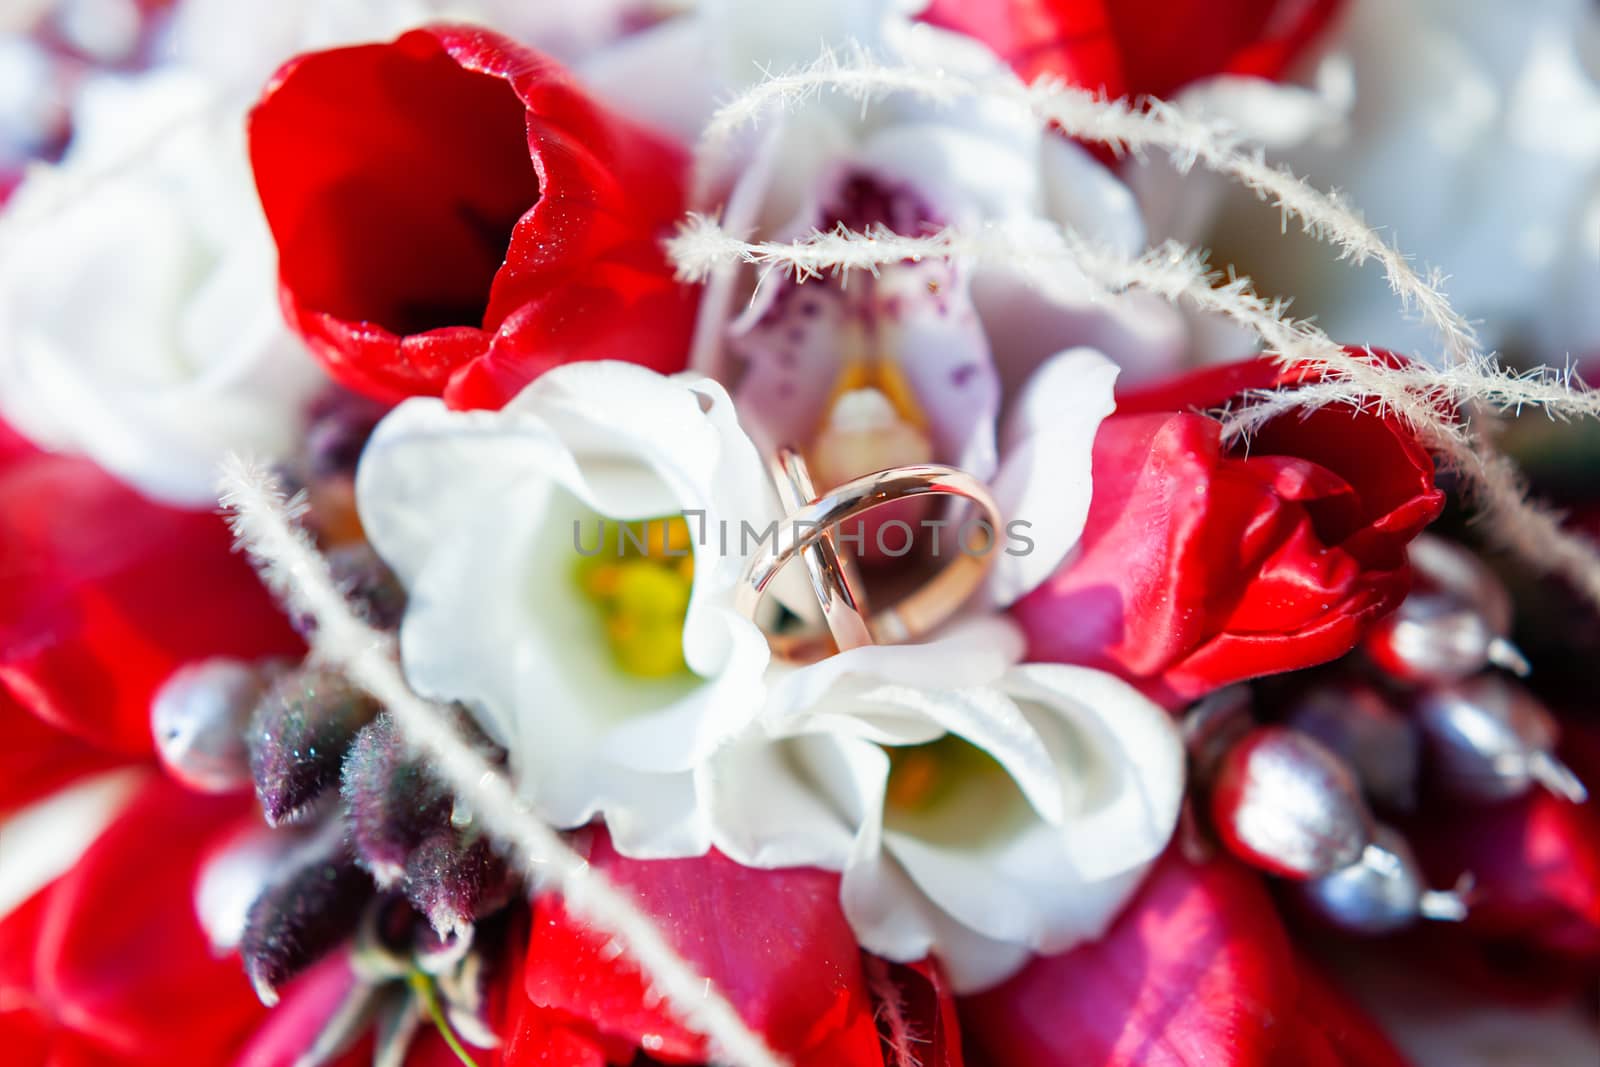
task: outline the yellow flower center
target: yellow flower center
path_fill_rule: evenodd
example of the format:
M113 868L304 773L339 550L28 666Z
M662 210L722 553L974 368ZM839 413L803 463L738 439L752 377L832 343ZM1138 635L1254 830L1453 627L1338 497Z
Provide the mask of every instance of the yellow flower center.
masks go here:
M607 640L620 667L631 675L647 678L663 678L686 672L682 643L683 629L694 577L694 565L688 526L682 517L673 517L632 523L605 522L597 551L578 560L577 578L581 589L602 613Z
M921 745L886 747L891 762L885 798L884 827L891 832L908 835L936 847L956 849L981 848L1006 841L1029 825L1033 810L1013 778L995 758L973 744L952 734Z
M1002 766L986 752L954 734L947 734L934 741L917 745L887 747L890 767L885 800L891 809L904 813L923 813L935 808L962 788L980 780L996 778L1009 783L1009 776Z

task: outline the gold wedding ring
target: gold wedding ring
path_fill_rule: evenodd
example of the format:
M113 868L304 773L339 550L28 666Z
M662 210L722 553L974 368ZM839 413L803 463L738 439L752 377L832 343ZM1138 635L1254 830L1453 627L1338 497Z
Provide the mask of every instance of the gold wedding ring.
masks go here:
M781 448L772 465L782 505L789 510L773 540L759 542L757 551L748 562L736 592L736 608L752 620L770 583L798 554L806 567L833 646L840 651L872 643L902 643L921 637L952 616L980 585L991 566L1003 525L999 511L983 482L958 468L929 464L897 467L859 477L817 496L802 456L793 448ZM855 563L838 552L839 529L844 522L891 503L924 496L952 496L967 500L980 508L989 533L981 553L962 543L958 556L924 585L886 610L870 615ZM773 637L775 650L802 658L816 653L822 634L800 633Z

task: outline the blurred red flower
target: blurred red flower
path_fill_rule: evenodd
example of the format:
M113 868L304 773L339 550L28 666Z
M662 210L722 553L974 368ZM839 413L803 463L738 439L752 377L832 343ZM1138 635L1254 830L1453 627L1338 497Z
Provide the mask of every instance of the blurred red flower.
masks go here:
M1109 98L1147 96L1168 97L1193 81L1222 73L1278 78L1330 22L1344 0L1224 0L1220 2L1143 0L934 0L924 17L927 21L978 37L1009 62L1026 81L1047 73L1077 86L1104 92Z

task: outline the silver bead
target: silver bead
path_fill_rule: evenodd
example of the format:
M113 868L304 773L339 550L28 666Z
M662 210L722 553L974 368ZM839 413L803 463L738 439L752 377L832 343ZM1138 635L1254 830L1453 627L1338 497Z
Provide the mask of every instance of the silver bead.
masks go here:
M168 771L184 784L200 792L225 793L249 788L252 782L243 732L267 682L261 669L242 661L220 657L188 665L175 672L157 693L152 703L151 722L157 753Z
M1418 861L1403 837L1390 827L1380 826L1356 863L1330 874L1298 884L1294 889L1309 909L1324 920L1344 930L1365 935L1383 935L1403 928L1420 919L1459 921L1466 917L1465 885L1449 892L1432 890L1425 885Z
M1354 769L1366 793L1388 807L1407 812L1415 806L1420 757L1420 743L1415 722L1399 710L1374 686L1353 679L1318 685L1299 695L1284 716L1286 724L1318 739Z
M1231 852L1255 866L1284 877L1302 879L1323 875L1355 862L1370 839L1372 821L1353 771L1322 743L1301 732L1281 726L1258 727L1222 758L1211 795L1211 810L1218 835Z
M1441 538L1424 535L1414 541L1408 551L1416 585L1397 610L1371 627L1362 645L1370 658L1394 678L1414 684L1460 680L1493 665L1523 676L1530 672L1528 662L1508 638L1512 617L1510 598L1496 576L1473 553Z
M1528 690L1498 675L1486 674L1459 683L1425 689L1416 700L1416 717L1426 740L1432 774L1444 788L1464 799L1488 801L1520 796L1536 783L1577 804L1587 799L1587 791L1579 779L1552 754L1559 730L1549 711Z

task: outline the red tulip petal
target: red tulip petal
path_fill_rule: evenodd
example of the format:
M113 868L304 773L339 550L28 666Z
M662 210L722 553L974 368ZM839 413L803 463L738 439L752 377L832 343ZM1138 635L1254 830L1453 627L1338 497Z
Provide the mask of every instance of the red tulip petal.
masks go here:
M486 354L454 373L443 395L453 409L497 408L545 370L570 362L613 358L623 352L633 361L664 374L682 370L683 352L659 346L662 336L685 336L692 326L698 303L693 292L654 271L609 261L599 263L526 303L506 317Z
M0 443L0 687L33 715L100 748L137 756L152 751L148 708L155 691L180 664L216 654L246 657L298 654L303 647L246 561L232 550L232 537L219 515L166 508L145 500L85 459L36 452L3 430Z
M251 156L263 205L279 249L283 298L289 318L340 382L385 400L442 392L455 374L468 373L470 383L451 387L478 405L498 407L547 365L601 355L677 370L685 364L695 291L677 285L657 241L683 211L687 153L589 99L556 63L497 34L465 27L435 26L407 33L393 43L337 49L300 57L282 69L251 116ZM616 306L599 315L524 311L563 286L613 284L598 264L629 262L642 276L624 282ZM631 294L660 292L665 311Z
M191 794L165 778L153 777L121 815L49 893L36 947L35 980L43 1006L62 1024L127 1055L191 1063L219 1063L263 1014L236 958L213 958L195 912L193 897L198 864L216 835L232 829L248 801Z
M5 739L0 748L0 818L11 810L37 800L81 777L125 763L125 757L96 748L36 718L10 697L4 689L0 689L0 736Z
M962 1023L971 1043L991 1063L1014 1067L1181 1067L1204 1063L1224 1063L1237 1067L1272 1064L1287 1021L1293 1018L1297 990L1295 963L1289 941L1259 880L1241 866L1222 859L1196 866L1173 849L1154 868L1141 891L1103 939L1063 955L1037 959L1006 984L962 1003Z
M1278 78L1328 24L1342 0L1230 0L1178 3L1167 0L935 0L924 15L925 20L978 37L1005 58L1027 80L1046 73L1114 97L1150 95L1167 97L1192 81L1223 73Z
M51 889L48 885L0 919L0 1010L26 1009L37 1012L40 1007L34 981L34 956Z
M51 1036L46 1024L35 1014L26 1010L7 1010L0 1006L0 1047L6 1050L7 1062L16 1067L43 1067L50 1062Z
M636 861L618 856L604 833L596 833L590 859L657 919L670 942L733 1003L749 1023L799 1066L879 1065L879 1042L854 936L839 906L837 875L809 869L766 871L742 867L716 853L688 860ZM526 968L526 990L532 1003L666 1062L700 1062L706 1056L705 1042L667 1015L664 1006L648 997L638 968L608 950L609 939L572 919L556 897L538 900Z
M605 1067L607 1060L601 1044L594 1038L565 1023L559 1014L537 1007L523 996L520 1005L513 1013L501 1060L502 1067ZM630 1049L622 1058L631 1059Z

